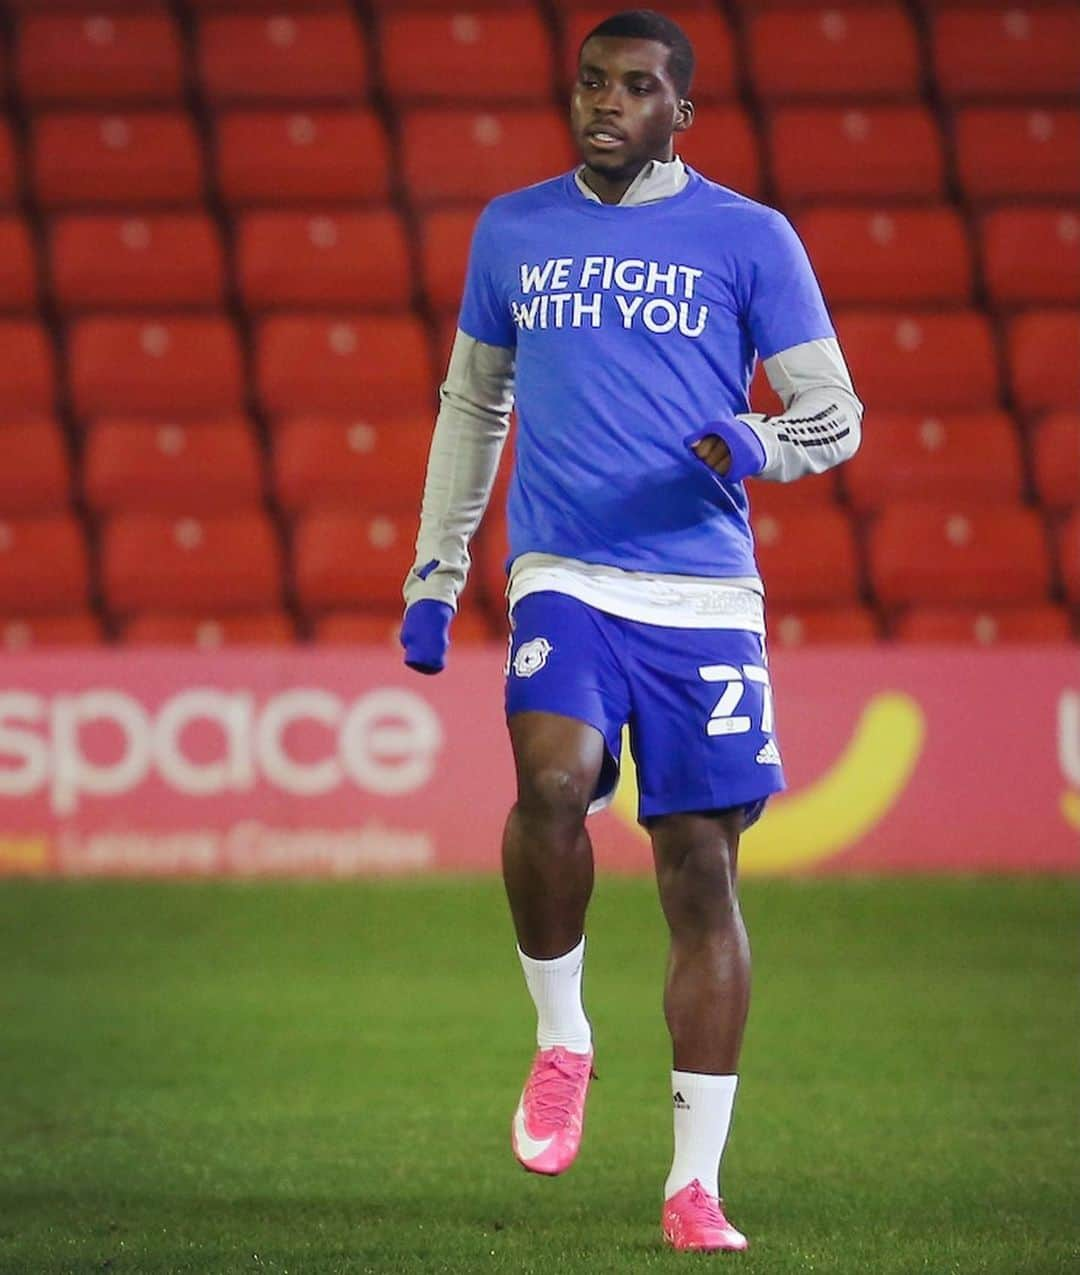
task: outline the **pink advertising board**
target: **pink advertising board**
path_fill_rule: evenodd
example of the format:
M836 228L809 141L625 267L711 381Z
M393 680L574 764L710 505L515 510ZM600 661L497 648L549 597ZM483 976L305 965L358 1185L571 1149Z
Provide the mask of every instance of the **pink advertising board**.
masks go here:
M404 670L393 652L381 649L220 652L96 651L10 656L0 661L0 874L280 875L494 869L513 780L502 714L502 649L457 649L445 675L423 679ZM1075 871L1080 867L1080 654L1065 648L986 651L828 650L778 653L773 660L780 737L790 786L743 843L743 872ZM634 775L628 766L612 809L590 821L599 863L611 871L649 871L648 843L636 824Z

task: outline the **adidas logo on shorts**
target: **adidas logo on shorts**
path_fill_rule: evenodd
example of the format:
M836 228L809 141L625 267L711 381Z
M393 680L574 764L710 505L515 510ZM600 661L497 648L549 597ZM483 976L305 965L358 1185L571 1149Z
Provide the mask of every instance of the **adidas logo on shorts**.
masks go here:
M777 747L774 741L770 738L759 751L756 756L756 762L765 765L781 765L781 758Z

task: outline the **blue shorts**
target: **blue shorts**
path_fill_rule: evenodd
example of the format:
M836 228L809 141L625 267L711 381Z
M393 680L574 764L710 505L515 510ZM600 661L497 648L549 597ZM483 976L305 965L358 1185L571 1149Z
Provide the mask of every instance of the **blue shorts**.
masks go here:
M673 813L744 807L747 827L759 817L769 795L785 788L782 765L774 734L772 702L763 637L745 630L678 628L639 623L602 612L566 594L540 591L522 598L513 609L506 686L506 716L529 710L567 715L595 727L605 739L607 754L591 809L599 809L610 801L617 783L623 726L628 724L630 745L638 773L640 820Z

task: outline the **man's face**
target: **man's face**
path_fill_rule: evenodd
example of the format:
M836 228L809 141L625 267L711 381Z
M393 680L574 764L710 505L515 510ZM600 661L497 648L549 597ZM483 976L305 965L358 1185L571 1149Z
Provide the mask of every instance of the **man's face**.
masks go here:
M680 98L667 68L669 49L654 40L617 37L595 37L587 41L580 52L578 75L571 101L571 128L587 168L614 182L631 178L651 159L668 160L672 159L672 133L689 127L693 108Z

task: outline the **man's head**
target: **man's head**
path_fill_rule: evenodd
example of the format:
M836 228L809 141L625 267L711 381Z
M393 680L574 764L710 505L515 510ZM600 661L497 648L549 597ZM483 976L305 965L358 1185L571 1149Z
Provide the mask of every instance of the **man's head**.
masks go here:
M607 183L628 184L649 159L669 160L672 156L672 135L689 127L694 115L689 96L695 58L688 37L673 20L649 10L628 10L604 20L585 37L579 53L578 73L571 104L571 125L589 173Z

